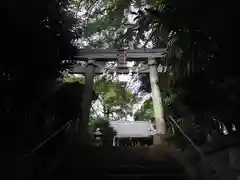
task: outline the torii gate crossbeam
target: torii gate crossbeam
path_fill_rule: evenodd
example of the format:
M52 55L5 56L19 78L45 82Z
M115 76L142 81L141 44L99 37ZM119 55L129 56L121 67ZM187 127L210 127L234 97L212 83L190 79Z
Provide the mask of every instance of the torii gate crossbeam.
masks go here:
M80 61L88 61L89 59L93 59L97 61L116 61L117 58L118 60L118 50L114 50L96 49L90 50L92 49L80 49L74 57L75 58ZM162 49L141 49L123 50L126 52L127 58L126 60L129 61L145 61L149 58L162 58L166 52L166 49L164 48L160 48Z
M74 57L76 60L83 61L87 61L88 63L86 67L82 67L77 64L73 66L70 70L71 73L78 74L85 74L85 78L86 80L85 84L84 99L82 105L82 117L81 122L79 122L80 129L86 130L89 121L89 117L91 104L93 84L94 75L104 72L99 66L98 68L96 62L100 62L115 61L118 59L118 54L119 50L109 50L93 49L95 50L87 49L80 49ZM158 72L156 60L161 58L165 55L166 49L162 48L163 49L142 49L126 50L126 61L148 61L149 68L143 69L142 73L149 73L150 74L150 78L154 109L156 126L157 133L157 137L154 141L154 144L159 144L161 140L158 135L165 134L165 122L163 116L163 112L161 94L160 89L157 83L158 81ZM122 69L116 72L124 73L128 73L127 69ZM141 73L136 70L132 73L136 72ZM113 70L109 72L113 74Z

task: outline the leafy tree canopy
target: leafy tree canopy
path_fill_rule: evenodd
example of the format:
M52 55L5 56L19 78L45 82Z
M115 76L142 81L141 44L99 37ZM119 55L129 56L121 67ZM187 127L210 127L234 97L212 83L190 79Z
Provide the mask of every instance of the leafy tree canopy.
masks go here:
M92 106L90 118L93 120L96 118L98 119L99 117L110 120L114 120L123 118L127 118L128 115L132 115L133 106L138 103L140 99L137 94L132 92L132 90L127 87L127 85L121 82L117 79L117 76L111 75L100 75L102 76L97 76L94 81L94 90L98 97L96 101L94 102ZM65 81L70 82L84 82L84 76L78 77L75 76L65 77Z
M219 122L224 123L230 127L232 123L239 124L238 120L239 88L238 64L234 58L238 56L236 46L229 46L239 39L238 26L239 22L236 18L234 4L230 3L229 7L232 13L226 15L226 5L221 2L215 0L210 2L205 0L183 1L174 0L132 1L100 1L81 1L88 10L84 17L90 17L84 22L89 22L82 26L83 30L87 27L99 27L102 22L109 22L109 26L103 26L103 29L96 28L92 32L99 35L95 39L89 34L85 36L90 37L88 42L103 42L97 44L109 44L109 47L118 47L122 44L127 47L133 48L140 47L154 47L152 48L167 46L167 53L163 64L168 67L167 71L171 77L169 81L172 93L179 96L170 104L174 108L171 113L183 116L194 115L196 123L211 127L212 121L216 118ZM133 15L132 21L129 20L129 14ZM117 38L119 44L115 43ZM109 36L114 38L108 39ZM108 46L100 46L105 48Z
M146 121L154 121L154 113L152 99L149 99L145 101L141 107L134 115L134 118L136 121L140 121L138 120L143 121L141 120Z
M61 76L61 72L66 68L70 61L66 61L69 57L74 52L74 48L71 42L75 37L73 30L75 23L75 19L69 7L70 1L63 0L57 1L54 0L37 2L28 0L18 1L5 1L1 5L1 13L3 28L1 28L1 48L0 75L1 89L0 100L2 126L1 132L8 143L12 142L8 139L17 138L16 134L27 132L22 129L26 123L33 128L33 124L42 123L45 119L44 114L44 110L40 110L42 99L46 99L49 95L54 87L56 79Z

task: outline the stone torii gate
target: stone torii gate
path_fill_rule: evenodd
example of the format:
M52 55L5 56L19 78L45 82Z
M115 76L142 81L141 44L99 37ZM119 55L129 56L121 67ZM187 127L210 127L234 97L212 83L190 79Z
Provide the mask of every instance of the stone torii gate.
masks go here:
M130 69L132 73L150 73L150 80L155 117L156 129L157 134L154 138L154 144L158 144L161 143L161 138L165 133L165 123L163 115L162 99L161 98L160 89L157 83L158 81L158 72L162 72L161 68L157 67L156 60L161 59L166 51L163 47L162 49L145 49L123 50L124 49L116 50L90 49L79 49L77 55L73 57L79 61L83 61L87 62L87 66L82 66L78 64L73 65L73 66L70 70L71 73L76 74L85 74L85 82L84 99L82 105L83 112L81 122L79 122L79 126L81 126L81 129L86 129L89 122L89 118L91 105L92 93L94 78L95 74L101 74L106 71L104 68L105 63L109 61L118 61L118 67L106 70L109 73L113 73L115 72L123 74L128 74ZM126 61L144 62L148 61L148 66L144 66L139 68L134 67L130 68L126 67Z

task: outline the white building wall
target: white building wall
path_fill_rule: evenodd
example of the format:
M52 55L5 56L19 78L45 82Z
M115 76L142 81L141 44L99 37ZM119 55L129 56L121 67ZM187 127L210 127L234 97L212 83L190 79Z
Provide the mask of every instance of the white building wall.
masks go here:
M152 124L146 121L127 121L121 120L119 121L111 121L110 124L115 130L117 133L116 137L148 137L155 134L155 130L153 128Z

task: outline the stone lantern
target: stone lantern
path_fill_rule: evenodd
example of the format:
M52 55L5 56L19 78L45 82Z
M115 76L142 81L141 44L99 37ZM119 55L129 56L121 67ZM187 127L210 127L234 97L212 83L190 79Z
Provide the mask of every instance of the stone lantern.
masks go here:
M94 140L97 146L100 146L102 143L102 138L101 138L103 134L100 132L100 128L97 128L95 132L93 134Z

